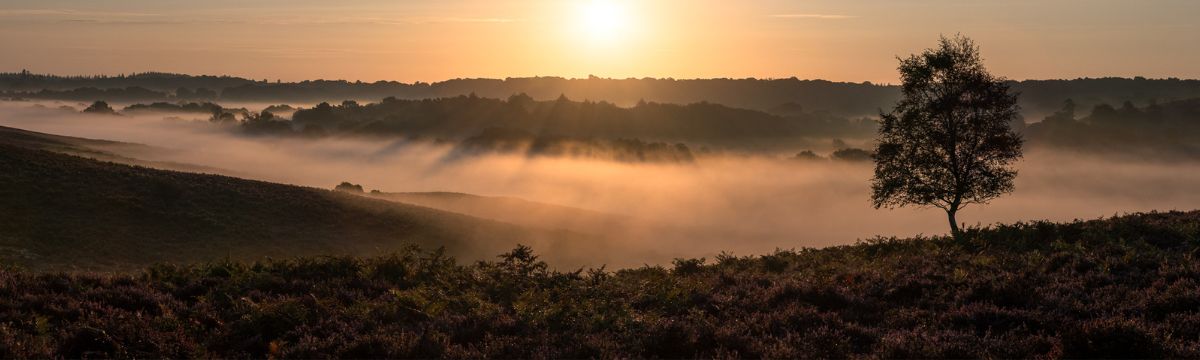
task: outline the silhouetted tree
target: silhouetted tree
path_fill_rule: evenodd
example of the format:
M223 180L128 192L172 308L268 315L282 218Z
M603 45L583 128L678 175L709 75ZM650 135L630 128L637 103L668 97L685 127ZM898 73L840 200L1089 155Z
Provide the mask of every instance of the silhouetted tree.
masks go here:
M291 122L279 119L271 112L264 110L259 113L246 113L244 118L240 125L243 131L250 134L286 134L291 133Z
M1048 124L1067 123L1073 123L1077 121L1076 110L1076 104L1072 99L1068 99L1063 103L1063 107L1059 110L1044 118L1043 121Z
M207 100L211 100L215 99L219 96L216 91L205 88L197 88L192 94L193 98L198 99Z
M209 120L210 122L219 123L233 123L237 122L236 115L233 113L221 111L217 111L212 113L212 115Z
M803 150L790 159L801 161L812 161L823 160L825 159L818 155L814 152L810 150Z
M872 160L871 153L863 149L851 148L846 148L844 149L839 149L831 154L831 159L842 161L857 162L866 162Z
M1013 180L1018 173L1009 166L1021 156L1022 139L1009 126L1018 115L1017 96L1009 93L1005 80L987 73L975 42L966 37L956 36L952 38L941 37L939 47L899 60L903 96L892 112L883 114L875 157L876 164L872 198L874 207L931 206L946 210L952 233L958 236L959 228L955 216L966 204L981 204L1013 190Z
M360 185L355 184L348 182L342 182L333 189L336 191L356 193L364 193L364 188Z
M264 110L272 113L278 115L281 113L292 112L296 109L291 106L286 104L280 104L278 105L272 105L264 108Z
M108 103L104 101L96 101L81 112L95 114L102 114L115 115L117 114L114 109L112 109Z

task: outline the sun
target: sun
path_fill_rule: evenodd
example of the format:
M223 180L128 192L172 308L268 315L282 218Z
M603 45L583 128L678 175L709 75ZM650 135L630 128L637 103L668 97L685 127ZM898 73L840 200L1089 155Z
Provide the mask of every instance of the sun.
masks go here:
M621 40L628 30L629 24L629 17L626 6L617 0L586 0L579 5L578 25L584 34L591 40L595 42L612 42Z

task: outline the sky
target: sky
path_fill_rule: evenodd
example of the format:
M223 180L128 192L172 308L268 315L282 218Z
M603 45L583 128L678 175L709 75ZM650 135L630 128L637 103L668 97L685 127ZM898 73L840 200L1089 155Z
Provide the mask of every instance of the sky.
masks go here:
M292 81L310 79L434 81L456 78L550 76L576 77L795 78L858 82L897 83L896 59L935 45L938 35L961 33L978 41L991 71L1014 80L1117 76L1200 78L1200 1L1190 0L660 0L353 0L331 1L285 0L5 0L0 2L0 71L28 71L69 75L114 74L149 71L238 76L257 79Z

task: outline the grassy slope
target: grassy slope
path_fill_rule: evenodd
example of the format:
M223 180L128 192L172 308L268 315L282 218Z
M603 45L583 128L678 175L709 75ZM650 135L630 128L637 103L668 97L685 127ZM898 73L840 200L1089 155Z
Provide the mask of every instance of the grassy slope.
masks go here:
M48 134L7 127L0 126L0 144L65 153L87 156L121 158L106 149L121 149L133 151L139 151L151 149L149 146L111 141L80 138Z
M0 260L37 268L103 269L145 265L156 261L193 261L225 258L244 259L330 254L378 254L401 248L405 242L431 247L445 246L453 253L470 258L499 252L519 242L544 244L560 237L569 241L570 234L533 231L519 227L421 207L340 194L329 191L210 175L184 173L109 163L0 143L0 204Z
M131 275L38 274L0 270L0 357L107 356L134 357L448 357L455 358L718 357L1049 358L1200 357L1200 225L1200 212L1171 212L1065 224L1037 223L968 230L963 238L882 239L856 245L752 257L678 261L673 268L650 267L610 272L563 273L551 271L521 248L493 262L457 265L445 257L409 252L376 259L332 258L254 264L216 263L199 266L161 266Z
M36 149L131 165L137 165L169 170L210 173L231 173L229 171L191 164L159 161L151 161L140 158L145 155L160 154L171 150L140 144L65 136L37 132L8 127L0 126L0 145L8 145L30 149Z

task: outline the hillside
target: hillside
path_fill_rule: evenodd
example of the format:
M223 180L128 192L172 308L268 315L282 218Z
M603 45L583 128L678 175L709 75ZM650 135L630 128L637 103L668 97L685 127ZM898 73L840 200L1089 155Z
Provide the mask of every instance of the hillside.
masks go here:
M879 239L851 246L779 252L761 256L676 261L674 268L650 267L617 271L555 272L521 247L494 261L461 265L444 256L411 250L380 258L328 258L254 263L221 262L191 266L164 265L124 275L42 274L0 269L0 357L177 357L520 358L689 358L733 357L798 358L817 357L948 358L1191 358L1200 357L1200 268L1194 258L1200 247L1200 211L1127 215L1111 219L1060 224L1035 223L966 230L962 238Z
M55 135L30 131L8 127L0 126L0 144L77 155L87 157L92 157L112 161L133 161L133 159L117 154L131 152L146 152L158 150L146 145Z
M579 236L561 232L538 231L432 209L342 194L330 191L219 176L167 171L105 162L16 146L0 141L0 257L0 261L38 269L118 269L164 261L176 262L207 261L225 258L243 260L314 255L366 255L393 252L413 243L431 248L445 245L449 253L471 259L496 253L520 242L537 246L579 240Z
M171 150L141 144L55 135L2 126L0 126L0 145L9 145L29 149L35 149L130 165L136 165L169 170L192 172L232 174L233 171L177 162L146 160L169 152Z

